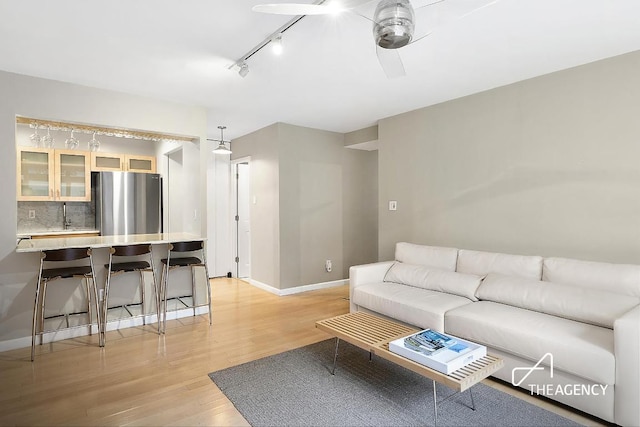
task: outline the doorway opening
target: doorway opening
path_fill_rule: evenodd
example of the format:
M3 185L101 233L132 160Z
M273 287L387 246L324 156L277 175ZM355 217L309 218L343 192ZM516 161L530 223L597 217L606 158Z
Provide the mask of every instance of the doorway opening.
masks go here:
M251 244L250 221L250 163L248 158L235 160L232 164L233 182L233 206L234 214L233 219L235 235L233 239L234 247L235 276L238 278L251 278Z
M166 154L168 162L167 165L167 216L165 226L163 229L167 232L183 232L184 217L183 208L184 204L182 199L184 194L183 159L183 150L181 148Z

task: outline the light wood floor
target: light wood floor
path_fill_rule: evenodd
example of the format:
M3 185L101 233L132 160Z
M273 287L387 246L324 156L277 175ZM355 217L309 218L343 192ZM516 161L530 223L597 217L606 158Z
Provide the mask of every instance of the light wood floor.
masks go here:
M206 375L211 372L323 340L329 337L314 327L317 320L348 312L348 286L281 297L276 296L235 279L213 279L214 324L209 328L207 315L168 321L166 335L158 336L153 325L108 332L106 348L98 348L96 336L61 341L39 347L35 362L30 363L30 348L0 353L0 425L230 425L236 426L247 425L246 421ZM490 380L486 384L497 387L586 425L598 425L596 421Z

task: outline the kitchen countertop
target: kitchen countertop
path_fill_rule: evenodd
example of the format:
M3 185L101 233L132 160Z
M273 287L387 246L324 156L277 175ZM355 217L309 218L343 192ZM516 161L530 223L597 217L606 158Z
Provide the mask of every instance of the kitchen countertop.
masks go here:
M124 235L109 236L63 237L32 239L24 239L19 242L16 248L16 252L20 253L37 252L45 250L51 250L69 248L86 247L97 248L128 245L143 244L163 244L184 241L203 241L207 239L194 234L186 233L157 233L155 234L146 234Z
M76 235L83 234L93 234L100 233L100 230L92 229L68 229L66 230L40 231L41 232L25 232L17 234L17 239L27 239L32 237L43 236L50 236L57 235L62 236L72 234Z

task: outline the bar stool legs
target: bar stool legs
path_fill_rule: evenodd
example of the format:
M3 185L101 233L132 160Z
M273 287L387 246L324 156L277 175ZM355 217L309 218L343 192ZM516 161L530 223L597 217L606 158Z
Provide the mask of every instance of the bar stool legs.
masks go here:
M93 306L97 317L98 331L101 336L101 314L99 309L92 252L91 248L68 248L55 250L42 251L34 301L34 309L32 323L32 334L31 361L35 359L35 345L36 335L40 335L40 346L43 342L45 314L46 292L48 282L58 279L79 277L83 279L86 285L87 307L87 312L89 320L89 334L92 335ZM74 261L89 258L89 265L57 268L45 268L45 262ZM64 314L68 326L69 328L68 314Z
M204 241L192 241L190 242L177 242L169 245L169 249L167 258L161 260L162 264L161 286L162 307L163 315L161 325L159 321L158 329L159 333L165 333L166 331L168 292L167 294L169 272L173 269L183 267L189 267L191 274L192 299L193 309L193 315L196 316L196 309L198 305L196 303L196 282L195 267L203 267L205 271L205 277L207 293L206 303L209 309L209 323L212 324L212 307L211 288L209 280L209 275L206 260L206 254ZM201 250L202 260L196 257L191 256L183 257L172 257L172 253L181 252L192 252Z
M141 309L143 320L143 324L146 325L146 284L144 276L144 272L151 272L153 279L153 286L155 294L155 303L158 320L160 324L160 294L157 281L152 253L152 249L150 245L134 245L130 246L119 246L110 248L109 263L105 265L107 272L107 278L105 284L104 300L102 306L102 317L103 321L101 341L103 346L106 341L106 327L107 323L109 294L111 279L113 275L129 272L138 272L141 303ZM139 256L141 255L148 255L149 261L139 261L113 262L113 257L125 257ZM124 305L125 310L131 315L133 315L129 309Z

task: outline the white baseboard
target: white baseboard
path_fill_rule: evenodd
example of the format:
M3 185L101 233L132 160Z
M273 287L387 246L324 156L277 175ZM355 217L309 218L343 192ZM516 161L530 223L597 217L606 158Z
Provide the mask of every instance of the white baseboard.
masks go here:
M43 335L43 344L73 338L89 335L89 325L79 326L70 328L66 328L55 331L45 332ZM26 348L31 346L31 336L28 336L10 340L0 341L0 352L2 352L22 348ZM92 334L98 334L98 328L97 324L92 324L91 327ZM39 344L39 338L36 336L36 343Z
M315 290L330 288L348 284L348 279L343 279L334 281L305 285L283 289L279 289L253 279L243 279L254 286L279 296L284 296Z
M108 322L106 326L106 331L111 331L144 325L146 321L146 325L152 324L157 322L157 315L155 314L145 315L145 322L143 322L143 317L139 316L127 318L124 318ZM173 320L193 316L193 308L189 307L178 310L167 311L167 320ZM195 315L208 314L208 306L197 306Z
M70 328L66 328L55 331L45 332L43 335L43 343L47 343L89 335L89 327L87 325ZM141 316L120 319L108 322L106 326L106 331L128 328L143 325L143 319ZM0 341L0 352L29 347L31 346L31 336L2 341ZM167 312L167 320L173 320L186 317L193 316L193 308L186 308ZM208 306L196 306L196 315L208 314ZM146 324L157 323L157 316L155 313L146 316ZM92 324L92 334L98 334L98 328L97 324Z

